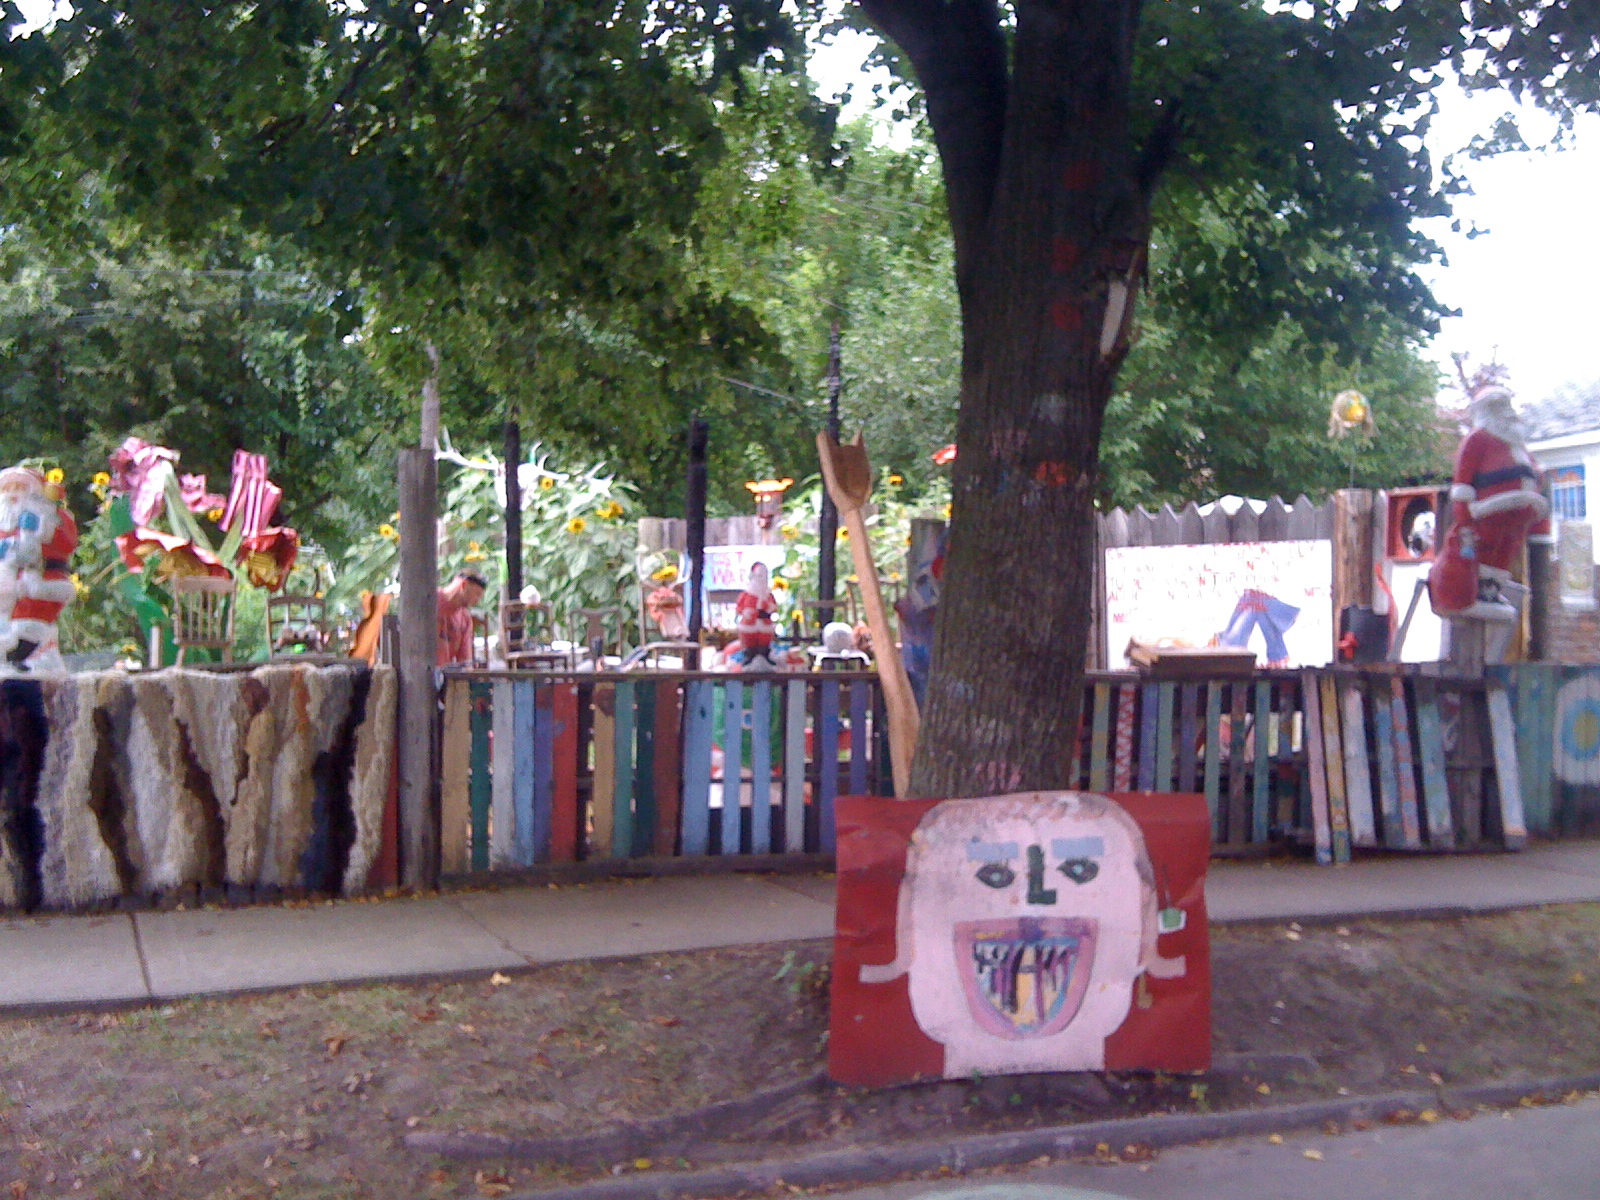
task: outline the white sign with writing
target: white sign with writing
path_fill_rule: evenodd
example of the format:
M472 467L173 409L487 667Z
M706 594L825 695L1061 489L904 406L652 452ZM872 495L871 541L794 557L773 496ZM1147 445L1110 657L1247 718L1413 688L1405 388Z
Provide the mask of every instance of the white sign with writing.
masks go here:
M1106 644L1108 664L1120 668L1129 641L1186 646L1229 645L1256 651L1258 665L1313 666L1326 664L1333 659L1332 544L1326 540L1231 544L1110 548L1106 553Z

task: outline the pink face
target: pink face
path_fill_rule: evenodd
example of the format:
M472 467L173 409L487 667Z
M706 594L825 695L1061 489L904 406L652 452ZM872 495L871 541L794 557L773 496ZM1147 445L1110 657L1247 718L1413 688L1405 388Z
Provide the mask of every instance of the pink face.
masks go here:
M909 970L912 1007L920 1028L945 1045L947 1078L977 1070L1093 1070L1104 1061L1104 1040L1122 1024L1130 1007L1134 985L1144 967L1156 903L1147 853L1138 827L1122 808L1107 797L1075 793L1032 794L946 801L930 811L913 835L904 877L897 930L898 954Z
M749 591L758 596L763 595L770 590L770 579L768 567L764 563L758 562L751 567L749 577Z

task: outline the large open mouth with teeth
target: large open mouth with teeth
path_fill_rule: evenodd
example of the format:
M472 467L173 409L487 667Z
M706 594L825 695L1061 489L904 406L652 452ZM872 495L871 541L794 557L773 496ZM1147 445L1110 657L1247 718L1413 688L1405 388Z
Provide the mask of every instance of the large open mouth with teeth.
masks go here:
M981 1027L1003 1038L1020 1039L1047 1036L1061 1031L1072 1021L1080 1006L1090 978L1096 941L1097 922L1089 918L1022 917L957 923L953 932L958 968L971 1013Z

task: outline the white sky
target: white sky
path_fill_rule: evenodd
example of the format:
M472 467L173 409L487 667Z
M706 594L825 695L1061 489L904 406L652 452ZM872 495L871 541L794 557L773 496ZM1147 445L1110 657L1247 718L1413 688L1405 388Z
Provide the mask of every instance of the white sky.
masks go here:
M1495 358L1509 368L1511 386L1525 402L1541 399L1563 384L1600 381L1600 204L1600 115L1578 123L1575 149L1559 153L1518 153L1461 165L1475 192L1458 200L1455 211L1464 232L1452 233L1446 220L1423 227L1446 251L1449 264L1423 273L1442 303L1461 310L1462 316L1446 320L1428 352L1453 379L1452 353L1467 352L1475 366ZM1491 126L1507 105L1497 97L1464 98L1456 94L1435 121L1429 144L1436 162ZM830 95L857 74L873 39L848 32L813 63L823 94ZM1536 116L1527 124L1542 135L1549 123ZM1475 225L1484 232L1472 239L1464 233ZM868 85L860 84L856 91L868 97ZM850 113L867 110L859 100Z

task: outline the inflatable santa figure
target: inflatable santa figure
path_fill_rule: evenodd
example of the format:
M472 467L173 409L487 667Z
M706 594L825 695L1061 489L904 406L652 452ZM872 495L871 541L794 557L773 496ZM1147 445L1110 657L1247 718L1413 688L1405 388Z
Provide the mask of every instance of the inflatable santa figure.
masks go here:
M57 636L57 621L64 607L76 597L68 563L78 544L78 531L72 514L62 501L60 489L31 467L16 466L0 470L0 650L8 667L18 670L61 666Z
M1442 549L1429 575L1430 603L1439 616L1509 622L1516 620L1518 609L1504 599L1503 586L1512 582L1512 568L1529 536L1548 530L1549 504L1543 494L1541 473L1527 451L1522 427L1512 407L1510 391L1498 385L1488 385L1474 394L1469 410L1474 428L1459 448L1451 485L1452 523Z

